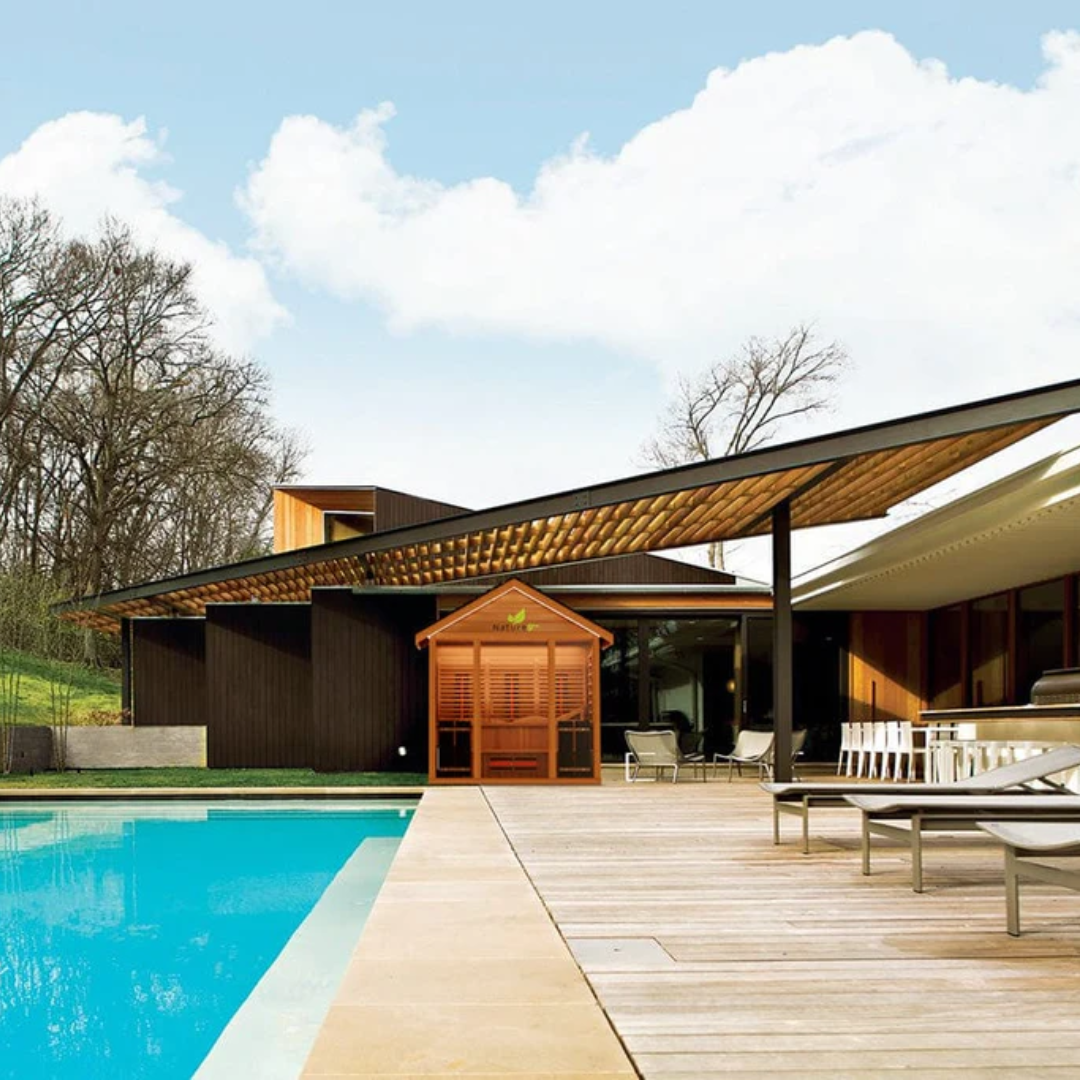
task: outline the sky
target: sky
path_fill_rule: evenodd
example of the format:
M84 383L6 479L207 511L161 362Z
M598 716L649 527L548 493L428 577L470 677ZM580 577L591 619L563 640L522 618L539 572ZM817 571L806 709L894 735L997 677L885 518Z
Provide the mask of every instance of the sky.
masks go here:
M260 360L273 375L275 415L307 437L306 481L379 484L478 508L640 471L641 452L676 378L733 353L748 336L776 337L801 321L846 347L853 363L830 413L782 434L791 439L1080 376L1080 8L1074 3L681 2L417 3L186 3L182 8L126 1L4 5L5 59L0 68L0 193L41 198L75 235L92 233L106 213L129 222L143 240L191 263L222 347ZM900 509L899 521L1080 438L1070 421ZM814 530L795 539L795 568L805 568L881 530L873 525ZM768 577L768 542L748 542L731 553L737 571Z

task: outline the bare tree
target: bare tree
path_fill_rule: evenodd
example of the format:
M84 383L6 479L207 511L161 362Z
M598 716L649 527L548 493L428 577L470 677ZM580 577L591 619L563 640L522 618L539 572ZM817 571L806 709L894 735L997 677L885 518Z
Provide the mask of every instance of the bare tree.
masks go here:
M270 411L268 374L255 363L225 354L214 344L208 317L192 292L191 268L138 245L128 230L108 220L93 241L63 242L51 218L34 205L0 200L0 575L16 571L47 576L68 593L95 594L145 578L156 578L262 553L269 548L270 485L297 479L305 451L299 438L277 425Z
M660 419L658 434L642 447L643 456L650 465L665 468L748 452L765 444L777 435L786 422L830 408L834 387L849 363L848 353L839 342L819 343L811 326L800 323L784 337L770 340L753 337L747 340L735 355L717 362L696 376L678 379L676 391ZM724 567L724 545L716 543L709 546L709 563L718 570Z

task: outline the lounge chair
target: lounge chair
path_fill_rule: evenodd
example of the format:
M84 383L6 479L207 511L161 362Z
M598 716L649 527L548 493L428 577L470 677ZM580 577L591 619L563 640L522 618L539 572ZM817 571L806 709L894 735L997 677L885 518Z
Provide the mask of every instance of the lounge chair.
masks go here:
M905 793L896 795L848 795L846 800L862 812L862 873L870 875L871 835L909 841L912 859L912 886L915 892L923 892L922 855L922 833L929 831L977 830L980 821L990 820L1012 822L1050 821L1080 823L1080 795L992 794L914 795Z
M772 756L775 735L772 731L757 731L747 728L739 731L733 750L729 754L715 753L712 759L715 773L716 767L725 760L728 764L728 781L732 780L733 770L737 768L741 778L743 764L758 766L759 778L772 775Z
M802 755L808 733L806 729L797 729L792 732L790 761L794 767L798 758ZM774 778L775 752L775 733L774 741L766 760L765 765L767 774L770 780ZM798 781L797 776L792 779Z
M703 754L685 754L680 751L677 732L670 730L646 731L627 730L625 734L626 742L633 759L633 766L630 778L634 782L641 767L655 768L658 780L663 769L672 768L672 781L677 782L679 767L688 766L692 769L701 768L701 779L705 780L705 760Z
M1019 880L1025 878L1062 886L1074 890L1080 890L1080 869L1070 869L1029 861L1036 858L1080 858L1080 823L1047 822L1029 823L1008 823L981 821L978 826L1004 845L1007 930L1011 936L1020 936L1019 895Z
M940 783L867 783L858 781L765 783L761 786L773 796L773 837L776 844L781 843L779 817L781 812L798 815L802 818L803 852L809 853L809 813L812 806L846 806L846 796L853 794L870 795L906 794L911 795L975 795L1014 790L1023 791L1039 790L1065 792L1064 788L1050 779L1055 774L1080 767L1080 747L1067 745L1055 748L1042 754L956 781Z

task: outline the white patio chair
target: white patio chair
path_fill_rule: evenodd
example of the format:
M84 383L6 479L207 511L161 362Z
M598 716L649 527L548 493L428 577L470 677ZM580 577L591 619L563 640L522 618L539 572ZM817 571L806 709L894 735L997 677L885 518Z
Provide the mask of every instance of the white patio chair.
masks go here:
M730 783L733 776L733 770L737 768L741 777L741 764L757 765L759 773L759 779L763 779L771 771L771 757L774 740L774 733L770 731L755 731L747 728L739 731L734 748L730 754L714 753L713 757L714 771L721 762L727 761L729 766L728 779Z

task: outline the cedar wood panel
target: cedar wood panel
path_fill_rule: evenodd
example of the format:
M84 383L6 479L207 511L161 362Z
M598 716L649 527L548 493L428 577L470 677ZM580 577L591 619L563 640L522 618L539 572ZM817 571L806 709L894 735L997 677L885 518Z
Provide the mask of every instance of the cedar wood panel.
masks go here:
M414 635L435 620L434 597L362 597L345 590L326 589L312 592L312 643L314 752L311 764L320 770L380 770L427 771L427 658L414 644ZM398 746L406 746L407 756L398 755Z
M856 721L900 719L918 721L920 710L926 707L924 696L924 616L918 612L880 611L852 613L850 625L850 720Z
M205 625L202 619L135 619L131 624L132 637L130 667L132 686L132 723L141 726L183 726L206 725L205 644Z
M311 767L312 759L311 608L307 605L244 604L207 606L206 655L208 710L207 754L209 767Z

